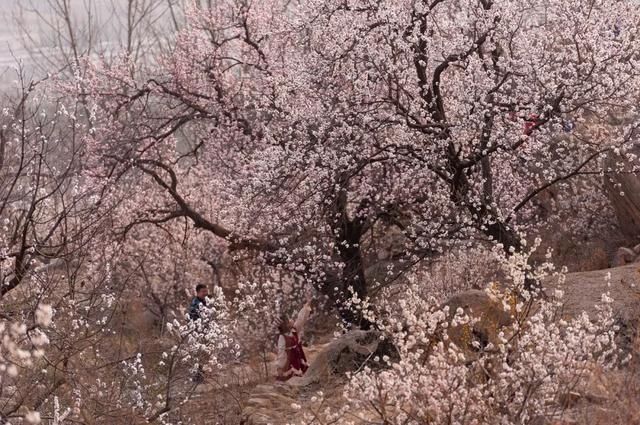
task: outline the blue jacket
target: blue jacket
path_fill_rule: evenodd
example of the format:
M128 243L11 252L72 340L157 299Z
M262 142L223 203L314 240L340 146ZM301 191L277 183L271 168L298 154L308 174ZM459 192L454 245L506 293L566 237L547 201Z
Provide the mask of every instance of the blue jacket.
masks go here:
M206 300L202 300L197 297L194 297L191 302L190 304L189 311L189 318L194 321L200 319L201 319L200 311L201 305L202 305L206 307Z

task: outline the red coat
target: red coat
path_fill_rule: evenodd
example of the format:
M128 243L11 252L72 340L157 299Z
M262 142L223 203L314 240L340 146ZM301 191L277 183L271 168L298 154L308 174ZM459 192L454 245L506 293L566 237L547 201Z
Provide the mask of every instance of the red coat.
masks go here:
M535 127L541 123L537 114L531 114L527 120L526 120L524 125L523 132L526 135L530 135L533 131Z
M294 376L302 376L308 368L307 360L297 332L294 327L291 332L291 335L281 335L284 337L286 346L287 361L284 367L279 372L277 379L284 382Z

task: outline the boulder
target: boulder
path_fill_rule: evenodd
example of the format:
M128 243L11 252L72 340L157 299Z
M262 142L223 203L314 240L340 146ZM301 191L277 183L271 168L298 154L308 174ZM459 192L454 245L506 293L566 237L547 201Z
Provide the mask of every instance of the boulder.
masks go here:
M613 298L613 308L615 316L628 320L636 320L640 314L640 264L630 264L625 266L595 271L571 273L567 274L564 282L560 283L557 279L551 278L547 279L543 286L549 296L557 289L564 291L564 305L563 312L566 317L575 317L583 311L594 317L597 312L595 306L601 303L602 294L607 293ZM611 276L607 282L607 275Z
M399 360L399 354L393 345L387 339L383 339L379 333L374 331L353 330L345 334L326 345L314 358L304 376L290 379L287 383L293 386L306 386L316 383L323 383L344 377L349 372L355 372L359 370L366 364L381 367L382 363L373 361L377 358L381 359L386 355L392 360Z
M508 326L513 322L510 312L505 310L502 304L495 299L489 296L487 292L480 290L469 290L456 294L447 300L444 305L449 307L449 320L451 320L459 308L473 320L470 324L451 327L447 330L448 340L461 349L468 359L472 359L479 349L486 346L490 343L497 345L498 341L497 337L500 330Z
M573 273L567 274L564 282L560 283L557 279L550 278L545 281L544 290L549 296L557 289L564 291L563 318L573 318L585 311L590 317L595 318L598 313L596 306L602 303L602 295L608 293L612 300L612 309L618 331L616 333L616 343L622 351L622 357L634 350L634 343L638 335L638 325L640 321L640 264L636 263L624 266L596 271Z
M611 266L616 267L623 266L635 262L638 256L634 250L624 247L620 247L616 252L612 261Z
M634 263L620 267L586 272L569 273L565 277L564 282L551 278L546 279L542 286L547 296L552 296L557 288L564 292L563 316L568 319L576 317L584 312L595 318L598 312L596 306L602 303L602 295L608 293L613 300L612 307L618 330L618 342L623 350L630 349L637 336L638 323L640 323L640 264ZM456 294L444 303L449 309L451 319L459 307L477 322L466 325L452 327L447 330L448 339L461 349L470 360L478 350L477 345L484 346L490 342L495 344L499 332L512 324L510 311L505 310L502 304L488 295L485 291L471 290Z
M620 228L628 239L637 241L640 236L640 176L636 173L628 172L626 173L618 173L605 176L604 181L604 186L608 197L615 212ZM606 167L615 170L619 168L616 162L621 160L616 156L612 155L607 158L605 163Z

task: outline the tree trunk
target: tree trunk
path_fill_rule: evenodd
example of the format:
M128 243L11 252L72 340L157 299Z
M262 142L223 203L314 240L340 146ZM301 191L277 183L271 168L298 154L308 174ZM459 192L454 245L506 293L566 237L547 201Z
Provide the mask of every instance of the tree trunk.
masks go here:
M346 326L356 325L365 330L370 329L371 323L365 319L362 310L358 308L368 295L364 264L361 249L361 239L365 231L365 219L356 215L355 219L350 219L347 210L347 197L348 175L342 175L338 180L341 184L341 188L335 196L332 208L332 218L331 225L334 237L336 253L339 257L343 266L339 285L334 283L332 298L335 302L339 313ZM354 296L360 301L357 305L352 302ZM367 201L363 200L359 208L366 206Z
M360 245L361 231L352 224L350 224L342 243L338 243L338 252L343 264L340 292L336 300L341 317L349 325L355 325L365 330L369 329L371 325L363 316L363 312L357 308L358 304L354 305L351 301L354 295L360 302L366 299L368 293L363 260Z

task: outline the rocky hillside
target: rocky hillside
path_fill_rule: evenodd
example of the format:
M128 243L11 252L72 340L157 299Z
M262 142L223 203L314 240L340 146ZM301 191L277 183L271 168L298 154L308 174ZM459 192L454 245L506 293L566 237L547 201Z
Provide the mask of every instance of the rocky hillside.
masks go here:
M342 404L341 388L345 373L358 371L365 362L377 353L384 350L368 332L356 331L327 344L309 348L312 365L305 377L284 383L269 383L255 386L243 411L244 424L288 424L300 410L312 411L332 405L338 406ZM640 316L640 263L596 271L566 274L564 281L554 278L547 279L546 292L551 295L558 289L564 292L565 303L562 311L566 318L578 315L584 311L591 315L596 313L595 305L601 302L603 293L608 293L613 299L614 313L621 327L621 341L628 351L634 350L635 333L637 320ZM580 416L587 412L600 417L606 417L608 404L619 395L620 383L624 380L625 372L597 374L582 387L568 394L563 395L566 408L570 408L563 422L553 422L557 424L582 424ZM491 339L495 338L495 331L506 324L504 311L482 291L472 290L456 294L446 303L453 310L460 308L479 317L479 321L473 325L473 333ZM450 337L459 344L465 344L461 335L454 332ZM365 418L360 418L358 423L365 423Z

